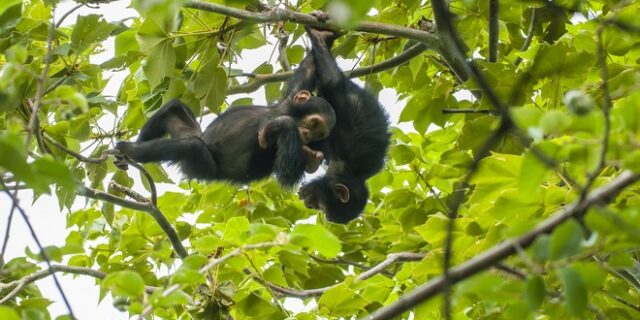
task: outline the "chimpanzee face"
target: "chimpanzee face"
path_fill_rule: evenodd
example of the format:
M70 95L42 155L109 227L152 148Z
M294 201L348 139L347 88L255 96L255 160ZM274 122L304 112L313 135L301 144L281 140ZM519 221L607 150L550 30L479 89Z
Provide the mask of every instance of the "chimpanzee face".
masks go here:
M293 103L290 114L296 121L298 126L300 137L304 145L310 142L319 141L327 138L335 125L335 114L330 104L324 99L312 96L310 92L305 90L301 90L291 98Z
M315 180L301 187L299 192L299 196L308 208L321 210L325 213L327 220L337 223L346 223L358 217L366 204L368 197L368 192L364 183L342 177L326 175L325 176Z

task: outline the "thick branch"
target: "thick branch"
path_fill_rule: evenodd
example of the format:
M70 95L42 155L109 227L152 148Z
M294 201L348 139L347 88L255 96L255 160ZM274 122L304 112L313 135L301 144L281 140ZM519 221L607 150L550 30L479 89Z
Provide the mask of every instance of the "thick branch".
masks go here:
M385 61L365 67L362 67L345 73L346 77L353 78L360 77L366 75L377 73L402 65L423 52L429 47L422 43L418 43L399 54ZM249 93L257 90L263 85L268 83L281 82L287 81L293 74L293 71L272 74L258 74L254 75L252 80L247 83L228 87L227 94Z
M330 20L326 22L319 22L314 16L276 7L264 13L258 13L245 10L228 7L218 4L200 1L189 1L184 5L190 8L212 12L246 21L261 23L272 23L282 21L288 21L315 27L336 30L341 28ZM425 43L430 48L435 49L439 47L439 40L431 33L411 28L401 26L370 22L360 22L353 30L364 32L390 35L414 40Z
M470 277L494 265L517 252L521 248L527 248L539 236L550 232L562 223L577 214L583 213L591 206L609 202L622 190L640 179L640 175L625 171L610 183L603 187L595 190L588 195L584 201L570 205L554 215L538 224L534 229L519 237L505 241L480 254L460 265L450 269L448 279L450 285L454 284ZM372 320L391 319L441 292L447 285L446 277L440 276L429 281L402 297L394 303L378 310L366 319Z

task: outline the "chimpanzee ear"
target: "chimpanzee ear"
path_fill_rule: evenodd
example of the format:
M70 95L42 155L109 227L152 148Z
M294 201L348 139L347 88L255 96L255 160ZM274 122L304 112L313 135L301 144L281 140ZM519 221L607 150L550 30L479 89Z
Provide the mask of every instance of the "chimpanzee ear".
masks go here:
M309 91L305 90L302 90L295 94L292 99L295 104L300 104L309 101L312 95Z
M350 198L350 193L348 188L345 184L336 183L333 187L333 191L335 196L341 203L345 203L349 202Z

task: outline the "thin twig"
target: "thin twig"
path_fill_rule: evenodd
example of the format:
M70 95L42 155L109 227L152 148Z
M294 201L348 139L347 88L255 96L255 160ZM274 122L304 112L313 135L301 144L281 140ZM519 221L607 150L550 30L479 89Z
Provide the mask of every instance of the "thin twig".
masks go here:
M67 17L69 16L78 9L86 5L84 4L86 3L81 3L71 9L65 13L55 25L56 28L59 28Z
M135 191L131 189L121 185L113 181L111 181L109 185L109 186L117 191L122 193L135 200L142 203L146 203L144 202L150 203L150 200L146 198L142 195Z
M499 37L499 0L489 0L489 11L488 15L489 27L489 40L488 46L489 48L488 61L494 63L498 61Z
M41 106L42 99L46 89L46 84L48 79L48 75L52 58L52 47L53 39L55 34L56 26L54 18L55 14L55 6L52 10L52 16L46 43L46 52L43 58L44 67L41 74L37 79L37 85L36 94L32 104L30 104L31 113L31 117L29 121L28 129L25 145L28 149L32 136L36 136L39 146L44 153L46 150L43 143L40 131L39 111Z
M134 161L125 157L124 160L126 163L134 167L141 172L142 175L144 176L148 183L151 194L151 204L155 207L157 207L157 191L154 180L153 179L146 169L141 165Z
M182 258L188 257L188 253L182 244L180 239L175 229L171 225L162 212L156 207L151 204L144 203L123 199L111 194L83 186L80 189L77 193L82 196L88 197L94 199L106 201L120 206L149 213L154 219L165 233L167 236L177 254Z
M532 8L530 22L525 40L520 50L522 52L528 50L533 38L533 33L535 24L536 16L536 8ZM522 58L518 56L513 63L517 66L524 60Z
M18 211L21 215L24 221L28 228L32 238L36 244L44 261L49 269L53 268L49 257L36 234L36 233L26 213L23 208L19 205L19 201L17 197L8 190L6 190L6 186L3 179L0 176L0 186L2 186L6 194L8 195ZM76 319L68 299L63 290L59 280L55 275L53 271L50 271L50 273L67 309L71 318L72 319ZM0 301L0 305L4 302Z
M418 261L422 260L425 256L423 253L403 252L398 253L392 253L388 255L386 259L371 268L360 274L355 279L356 281L360 281L368 279L383 272L386 268L395 263L401 262ZM307 298L321 295L325 292L339 285L337 284L321 288L301 290L283 287L275 284L264 281L263 279L254 277L255 280L267 286L272 290L284 296L302 298Z
M323 263L352 266L360 269L367 270L371 269L372 267L363 264L355 261L352 261L340 258L332 259L325 259L317 256L311 255L308 256L312 258L312 259L318 262ZM382 274L391 277L395 276L392 272L386 271L384 271L380 273Z
M484 114L495 115L499 115L499 112L495 110L483 109L443 109L442 112L444 114Z
M102 153L99 158L86 157L65 147L54 139L45 134L43 137L46 141L54 146L61 151L73 157L82 162L89 163L99 163L103 162L107 160L110 154L113 154L113 152L109 151Z
M609 111L612 104L612 99L610 95L608 83L608 69L606 59L606 55L602 38L603 26L600 26L597 31L597 50L598 62L600 66L600 71L602 80L601 89L603 96L603 102L602 111L604 118L604 131L602 139L602 145L598 163L596 167L588 176L588 178L580 194L580 199L584 199L601 171L605 167L606 161L606 154L608 150L611 124L610 121Z
M0 283L0 291L1 291L13 288L14 289L1 299L0 300L0 305L8 302L27 286L29 284L45 278L56 273L65 273L90 276L102 280L108 275L101 271L88 268L62 265L52 265L47 269L38 271L22 278L8 283ZM145 286L146 293L153 293L157 288L149 286Z
M13 216L17 205L14 201L12 204L7 221L5 233L1 251L0 252L0 257L4 257L5 255L9 239L12 223ZM17 191L19 190L15 190L14 193L14 198L17 198ZM9 189L5 186L6 192L9 192Z
M364 67L359 68L349 72L343 72L349 78L355 78L384 71L402 65L423 52L427 50L427 46L421 42L412 46L398 55L379 63ZM242 84L231 86L227 89L227 94L249 93L257 90L262 86L269 83L282 82L286 81L293 75L293 71L289 71L271 74L242 74L252 78L252 80Z

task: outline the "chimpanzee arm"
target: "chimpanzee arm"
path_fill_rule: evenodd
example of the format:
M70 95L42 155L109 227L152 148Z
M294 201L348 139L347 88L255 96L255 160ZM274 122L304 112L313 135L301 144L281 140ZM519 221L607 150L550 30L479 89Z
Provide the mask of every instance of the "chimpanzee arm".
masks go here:
M315 90L316 86L316 73L314 60L312 54L307 54L298 67L295 71L293 75L289 80L287 84L287 88L282 99L285 99L293 95L302 90L306 90L311 92Z
M344 91L344 81L347 80L337 65L332 55L329 46L334 42L327 39L335 37L334 36L331 31L319 30L306 27L306 29L312 44L312 52L314 57L315 67L317 71L316 75L318 79L317 85L324 90L337 90Z
M276 147L276 155L273 170L279 183L285 187L292 187L300 180L304 173L306 164L305 156L302 150L303 146L295 120L288 116L280 116L271 120L262 126L258 136L260 147L267 148L274 146Z

